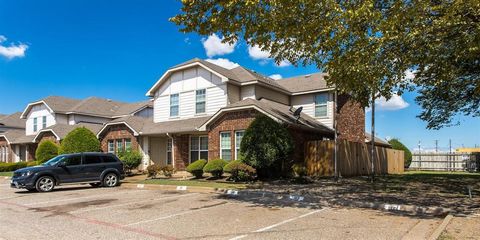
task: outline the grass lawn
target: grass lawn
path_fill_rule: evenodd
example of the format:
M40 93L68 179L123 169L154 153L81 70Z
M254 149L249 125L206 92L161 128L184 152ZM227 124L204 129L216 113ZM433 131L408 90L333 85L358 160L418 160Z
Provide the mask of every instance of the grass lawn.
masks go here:
M227 183L211 181L203 180L183 180L163 179L149 179L142 181L139 183L150 184L168 185L185 186L207 187L214 188L223 188L242 189L246 188L247 185L242 183Z
M6 176L11 177L13 174L13 172L0 172L0 176Z

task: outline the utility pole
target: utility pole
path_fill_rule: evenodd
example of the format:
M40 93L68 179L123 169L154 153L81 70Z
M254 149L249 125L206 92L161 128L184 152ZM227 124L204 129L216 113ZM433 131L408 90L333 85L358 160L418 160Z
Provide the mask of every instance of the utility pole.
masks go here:
M418 151L419 163L419 167L421 170L421 140L419 140L418 145Z
M371 111L372 109L371 118L372 125L371 130L371 170L372 174L371 179L372 184L374 182L375 172L375 168L374 164L375 158L375 144L374 146L375 140L374 141L375 135L375 91L372 91L372 104Z

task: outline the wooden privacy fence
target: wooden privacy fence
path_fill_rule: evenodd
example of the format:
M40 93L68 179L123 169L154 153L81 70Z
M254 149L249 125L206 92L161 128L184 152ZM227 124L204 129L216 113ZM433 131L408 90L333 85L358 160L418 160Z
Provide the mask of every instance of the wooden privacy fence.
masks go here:
M338 148L337 164L338 172L343 176L355 176L371 174L371 146L364 143L351 142L343 140L338 140L337 144ZM334 146L335 142L332 140L323 141L310 141L305 144L305 162L308 174L311 176L334 176ZM375 174L398 174L404 172L404 152L400 150L395 150L387 148L375 146Z

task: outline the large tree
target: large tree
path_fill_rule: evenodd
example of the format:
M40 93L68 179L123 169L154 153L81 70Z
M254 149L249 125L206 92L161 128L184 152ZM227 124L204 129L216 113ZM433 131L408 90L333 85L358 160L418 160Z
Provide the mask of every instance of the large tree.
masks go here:
M394 94L401 94L407 90L418 90L419 96L416 100L423 108L420 118L428 122L428 128L439 128L453 123L452 118L458 113L474 116L480 116L480 10L480 0L455 1L429 0L399 1L299 0L183 0L182 12L170 20L182 26L181 30L185 32L197 32L203 35L219 33L224 37L223 41L232 43L242 39L250 45L258 46L263 50L268 51L277 63L287 60L296 65L315 64L318 68L329 72L328 84L334 85L342 92L348 93L365 106L369 106L372 96L389 98ZM415 79L406 79L407 72L415 72Z

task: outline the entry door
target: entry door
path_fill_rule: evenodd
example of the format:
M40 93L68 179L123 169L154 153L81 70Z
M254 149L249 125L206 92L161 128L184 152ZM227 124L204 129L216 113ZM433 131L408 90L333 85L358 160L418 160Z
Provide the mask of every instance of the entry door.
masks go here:
M26 146L24 145L20 145L19 150L19 157L20 161L26 161Z
M161 166L165 166L166 164L166 138L150 138L150 157L152 161L156 164Z

